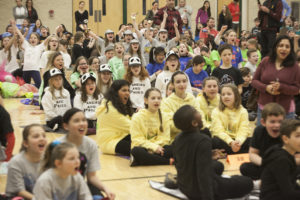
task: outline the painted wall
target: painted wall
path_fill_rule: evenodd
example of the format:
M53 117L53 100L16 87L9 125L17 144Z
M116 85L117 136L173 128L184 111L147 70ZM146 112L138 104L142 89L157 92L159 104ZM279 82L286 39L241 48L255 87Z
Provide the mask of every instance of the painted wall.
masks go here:
M67 30L72 30L72 0L33 0L34 6L34 7L37 11L40 19L42 20L43 24L49 27L52 34L54 32L55 28L58 24L63 24L66 26ZM4 32L6 27L9 23L9 19L13 19L12 8L16 6L15 0L0 0L0 14L1 12L0 19L0 32ZM54 10L54 17L50 18L48 12L50 10ZM25 5L26 0L23 0L23 4Z

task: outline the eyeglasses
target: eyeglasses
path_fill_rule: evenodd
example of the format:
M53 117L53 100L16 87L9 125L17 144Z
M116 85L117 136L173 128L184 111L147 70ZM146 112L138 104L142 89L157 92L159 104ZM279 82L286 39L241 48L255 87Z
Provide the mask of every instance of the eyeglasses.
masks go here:
M80 63L79 65L81 66L86 65L88 64L86 63Z

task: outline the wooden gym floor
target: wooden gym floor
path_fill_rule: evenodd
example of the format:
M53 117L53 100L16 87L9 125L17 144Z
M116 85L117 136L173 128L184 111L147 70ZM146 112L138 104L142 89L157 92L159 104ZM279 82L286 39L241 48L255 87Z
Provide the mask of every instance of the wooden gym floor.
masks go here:
M152 189L149 185L148 180L162 181L164 180L164 176L167 172L176 173L175 166L155 166L133 167L129 167L129 160L116 156L100 154L100 158L101 170L96 173L108 188L116 194L116 200L134 200L139 199L148 200L159 199L170 200L174 198ZM39 112L39 107L35 106L21 104L19 99L4 99L4 105L10 114L15 133L16 141L13 153L18 154L21 144L23 127L28 124L35 123L45 124L44 118L44 114ZM239 174L239 171L222 160L225 165L225 170L224 174L230 175ZM0 174L0 193L5 193L6 175ZM48 143L63 135L54 133L47 133ZM94 139L95 139L95 136L88 136Z

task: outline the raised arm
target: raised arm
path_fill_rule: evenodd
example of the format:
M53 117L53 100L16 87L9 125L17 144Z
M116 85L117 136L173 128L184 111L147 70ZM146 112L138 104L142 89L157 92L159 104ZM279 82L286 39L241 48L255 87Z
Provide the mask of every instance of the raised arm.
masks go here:
M225 26L222 26L220 31L217 35L215 39L216 40L214 40L217 45L220 45L221 41L221 38L223 34L227 29L227 25L223 25Z
M161 21L161 26L160 27L161 29L165 29L166 22L168 15L166 10L164 10L163 19L162 23Z
M15 20L11 20L11 22L10 22L12 26L15 33L17 33L20 38L22 44L24 42L25 38L18 28L17 28Z

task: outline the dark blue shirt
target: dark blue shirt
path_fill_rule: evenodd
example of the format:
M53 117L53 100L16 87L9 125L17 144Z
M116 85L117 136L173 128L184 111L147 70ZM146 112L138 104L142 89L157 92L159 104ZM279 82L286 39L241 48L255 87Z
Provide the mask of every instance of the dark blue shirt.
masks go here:
M185 71L185 72L188 76L190 80L191 86L197 88L202 89L202 85L203 81L206 77L208 77L207 71L203 70L198 74L196 74L194 73L192 68L190 68Z
M165 64L165 60L163 63L155 63L157 62L153 63L155 64L149 63L146 68L150 76L156 72L160 70L163 70Z

